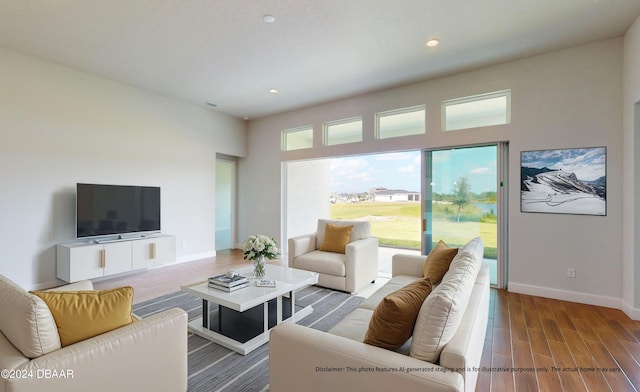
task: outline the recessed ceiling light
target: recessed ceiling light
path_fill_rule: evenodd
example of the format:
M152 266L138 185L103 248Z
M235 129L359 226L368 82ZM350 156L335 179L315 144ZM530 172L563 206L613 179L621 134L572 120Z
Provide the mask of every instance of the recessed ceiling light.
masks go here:
M430 39L430 40L426 42L426 46L430 47L434 47L438 45L439 44L439 40L437 39Z
M277 89L273 88L268 91L273 94L277 94L279 91Z
M264 22L269 23L274 23L276 19L273 15L267 14L263 16L263 18Z

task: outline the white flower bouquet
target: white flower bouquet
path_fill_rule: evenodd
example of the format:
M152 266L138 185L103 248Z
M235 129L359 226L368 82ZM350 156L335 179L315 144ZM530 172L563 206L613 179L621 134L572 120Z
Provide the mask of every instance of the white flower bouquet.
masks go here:
M244 253L244 259L251 260L258 260L261 256L267 259L274 259L280 255L280 251L278 248L275 240L264 235L257 235L255 236L249 236L245 242L243 247Z
M253 274L255 278L262 278L266 272L264 259L273 259L279 256L280 252L276 244L275 240L264 235L258 235L254 236L249 236L245 242L243 247L244 255L244 259L253 260Z

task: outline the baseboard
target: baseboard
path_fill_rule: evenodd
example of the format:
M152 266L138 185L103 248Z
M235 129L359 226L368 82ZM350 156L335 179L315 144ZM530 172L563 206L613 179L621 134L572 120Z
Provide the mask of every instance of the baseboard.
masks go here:
M598 306L601 306L623 310L631 319L638 320L640 315L638 310L626 305L622 299L618 298L589 294L571 291L517 283L510 282L508 286L508 291L518 293L549 298ZM636 317L632 316L633 313Z
M204 252L205 253L194 254L183 256L177 258L176 262L168 264L166 265L177 264L198 260L215 257L217 253L216 253L215 249L214 251Z
M626 314L632 319L635 320L640 321L640 309L636 308L629 304L625 301L622 301L622 306L621 310Z

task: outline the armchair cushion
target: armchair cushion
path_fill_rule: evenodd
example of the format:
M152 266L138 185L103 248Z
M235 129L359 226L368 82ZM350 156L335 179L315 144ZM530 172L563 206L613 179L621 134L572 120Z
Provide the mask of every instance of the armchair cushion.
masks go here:
M116 289L96 291L49 291L31 292L36 296L40 297L48 306L55 320L62 347L93 337L129 324L134 321L132 317L133 287L122 287Z
M344 277L346 273L345 258L345 254L339 253L318 251L314 251L297 257L296 259L295 268L298 268L334 276Z
M337 253L345 253L345 247L350 242L353 225L344 226L327 223L325 230L323 242L320 245L319 250Z
M48 307L43 300L36 296L30 294L10 280L0 274L0 315L0 330L11 343L16 348L27 358L35 358L56 350L60 349L61 345L54 319Z

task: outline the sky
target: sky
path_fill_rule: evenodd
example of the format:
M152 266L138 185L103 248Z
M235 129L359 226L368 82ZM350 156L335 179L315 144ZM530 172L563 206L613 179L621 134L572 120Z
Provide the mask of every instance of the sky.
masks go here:
M562 170L575 173L576 177L581 180L592 181L606 175L606 147L598 147L596 148L567 149L532 151L525 151L521 153L521 163L523 167L538 168L546 167L550 169Z
M421 188L421 151L402 152L337 158L331 159L331 193L346 193L365 192L375 187L420 192ZM469 148L439 151L434 152L432 159L434 165L433 190L438 193L450 193L456 181L463 176L467 178L472 192L477 193L488 191L496 191L496 146L479 148Z

